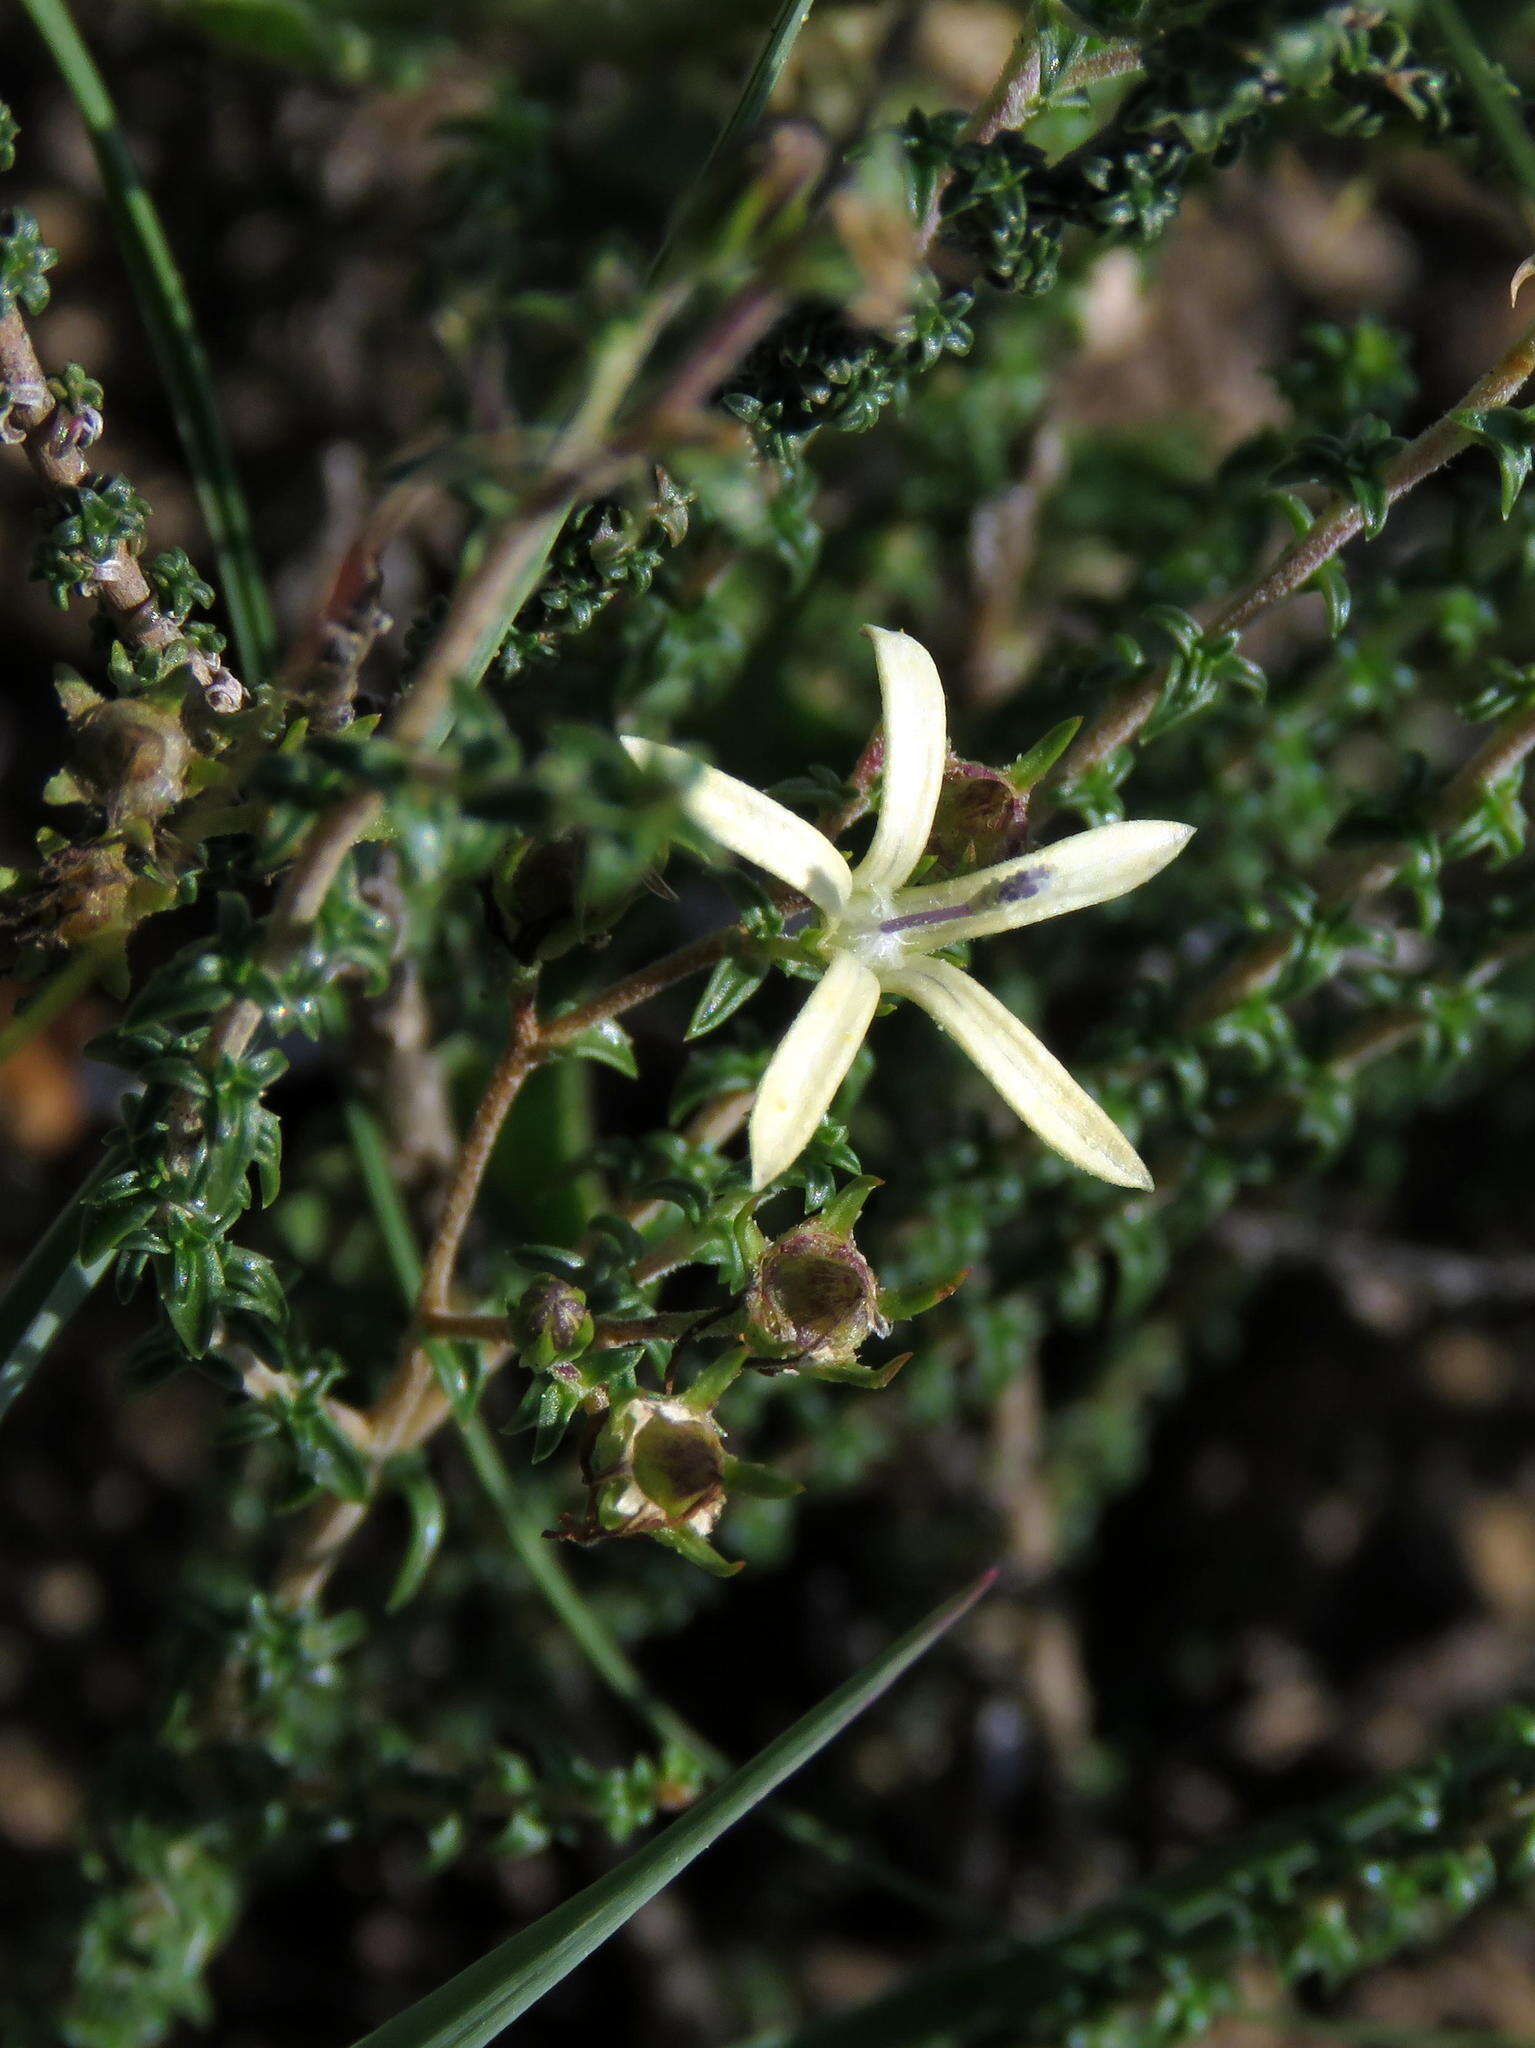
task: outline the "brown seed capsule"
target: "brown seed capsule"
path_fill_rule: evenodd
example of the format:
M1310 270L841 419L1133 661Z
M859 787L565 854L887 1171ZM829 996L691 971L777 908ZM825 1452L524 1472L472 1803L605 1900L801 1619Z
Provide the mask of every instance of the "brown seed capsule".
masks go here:
M1022 851L1026 837L1028 804L1004 775L983 765L951 757L946 765L927 849L935 864L933 880L1012 859Z
M75 753L72 766L74 778L86 800L100 804L115 827L134 820L157 824L184 797L192 747L176 712L141 699L125 698L102 702L74 724Z
M867 1337L887 1335L890 1326L879 1310L877 1284L871 1267L848 1235L817 1221L796 1227L767 1248L757 1266L746 1301L747 1340L764 1356L824 1365L844 1363L854 1358Z
M100 844L61 848L49 857L27 921L27 934L42 943L72 948L128 927L133 921L130 905L138 881L127 864L124 848L117 841Z
M707 1539L724 1510L726 1457L722 1430L713 1417L679 1398L637 1395L610 1412L596 1438L587 1465L591 1495L589 1536L633 1537L681 1532Z

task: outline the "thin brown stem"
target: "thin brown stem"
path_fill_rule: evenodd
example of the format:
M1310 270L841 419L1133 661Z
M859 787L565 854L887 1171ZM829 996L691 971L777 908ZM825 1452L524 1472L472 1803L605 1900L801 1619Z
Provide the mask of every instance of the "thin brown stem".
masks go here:
M1036 0L1030 0L1024 23L996 80L961 130L959 141L986 144L1003 132L1022 128L1048 97L1062 98L1138 68L1142 61L1140 45L1132 42L1119 43L1076 62L1045 88L1041 10ZM920 229L919 252L925 252L936 235L940 222L943 195L952 177L952 171L937 182Z
M465 1139L425 1263L419 1299L419 1313L445 1310L458 1254L487 1167L504 1122L539 1057L542 1045L531 993L516 1002L510 1039L490 1078Z
M468 1341L514 1345L511 1320L508 1316L488 1313L462 1312L422 1308L419 1325L426 1336Z
M663 1241L637 1262L632 1270L632 1279L637 1287L646 1287L666 1277L691 1261L705 1234L705 1225L687 1224Z
M619 443L619 448L637 455L653 440L694 434L701 410L711 401L730 369L744 358L783 312L786 302L782 290L769 278L750 281L730 299L704 337L672 375L663 393Z
M1062 95L1084 90L1096 84L1129 74L1141 68L1144 61L1142 46L1133 40L1114 44L1079 60L1064 71L1053 87L1055 94Z
M459 1249L498 1134L536 1060L537 1028L531 995L517 1003L508 1044L492 1075L460 1152L435 1235L426 1257L417 1314L444 1306ZM375 1480L392 1458L423 1440L422 1418L437 1387L428 1341L417 1328L407 1338L395 1370L379 1401L367 1413L368 1437ZM366 1516L369 1502L328 1499L318 1504L295 1539L279 1575L277 1597L288 1605L301 1605L317 1597L347 1542Z
M985 144L1004 131L1019 127L1039 102L1044 70L1044 46L1041 31L1041 11L1036 0L1031 0L1008 60L985 97L962 127L960 140Z
M1506 716L1447 783L1428 813L1428 824L1438 837L1447 838L1471 818L1495 784L1514 772L1535 748L1535 710L1522 709ZM1188 1003L1181 1019L1184 1028L1197 1028L1274 985L1292 956L1295 942L1289 933L1267 935L1246 949ZM1386 890L1398 879L1414 850L1403 842L1388 842L1339 855L1325 872L1318 894L1324 910L1363 900Z
M299 1382L290 1373L270 1367L245 1345L229 1347L239 1366L242 1391L257 1404L275 1398L290 1403L299 1399L302 1390ZM322 1402L325 1412L341 1433L362 1452L372 1453L372 1434L369 1419L363 1412L338 1399L328 1397Z
M1422 1033L1427 1020L1421 1010L1403 1005L1383 1010L1357 1024L1337 1042L1327 1060L1328 1070L1346 1077ZM1485 958L1468 978L1470 985L1478 989L1489 985L1508 968L1535 954L1535 934L1514 934Z
M6 394L0 413L2 437L18 444L38 481L51 499L86 482L92 469L85 452L101 429L99 416L74 413L62 403L48 383L22 315L14 309L0 319L0 389ZM116 635L129 647L157 650L183 639L181 626L161 609L136 555L121 542L108 562L95 570L89 594ZM243 684L223 663L187 643L186 662L209 709L220 714L235 711L247 700Z
M1043 70L1043 48L1039 0L1029 0L1024 22L1001 71L988 92L960 131L959 142L989 142L1000 132L1020 126L1038 104ZM919 233L919 252L925 252L937 234L940 223L943 197L953 174L951 170L936 180Z
M1389 1006L1362 1019L1337 1040L1322 1064L1328 1073L1345 1079L1421 1036L1430 1021L1421 1008L1405 1004ZM1249 1140L1296 1112L1296 1094L1292 1088L1280 1088L1249 1101L1222 1117L1208 1134L1207 1143L1218 1146ZM1514 934L1493 950L1467 978L1473 987L1485 987L1513 965L1535 953L1535 933ZM1165 1200L1175 1193L1186 1168L1186 1161L1157 1172L1158 1194Z
M458 1255L496 1140L519 1092L544 1055L599 1022L637 1004L702 965L701 947L731 938L729 931L677 953L591 999L572 1030L575 1011L540 1030L529 998L519 1005L507 1047L492 1075L459 1154L436 1233L426 1257L415 1325L380 1401L362 1417L376 1475L394 1458L425 1443L452 1411L437 1378L429 1347L433 1340L458 1338L498 1347L498 1354L481 1361L486 1378L517 1354L506 1317L452 1311L449 1301ZM369 1503L332 1500L319 1504L295 1540L278 1576L278 1598L298 1606L317 1599L344 1549L365 1518ZM598 1330L597 1348L685 1335L698 1321L696 1314L608 1321ZM738 1130L752 1099L751 1091L733 1090L695 1117L689 1133L697 1144L724 1144Z
M1535 373L1535 330L1533 326L1444 414L1395 457L1384 476L1387 500L1393 504L1470 445L1473 437L1455 421L1454 413L1506 404ZM1321 511L1308 530L1274 564L1221 606L1207 624L1208 633L1241 633L1265 612L1300 590L1321 567L1364 529L1364 512L1353 499L1338 496ZM1083 728L1040 792L1068 792L1073 784L1135 738L1158 708L1166 678L1165 670L1129 684Z
M648 1001L676 983L717 964L740 937L740 928L732 925L689 944L626 977L546 1024L540 1034L540 1047L547 1051L567 1046L597 1025L614 1019Z

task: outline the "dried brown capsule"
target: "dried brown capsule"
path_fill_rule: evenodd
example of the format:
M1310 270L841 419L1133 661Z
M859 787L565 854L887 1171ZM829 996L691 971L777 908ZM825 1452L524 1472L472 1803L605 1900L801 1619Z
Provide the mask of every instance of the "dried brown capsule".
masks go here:
M640 1535L663 1529L687 1529L705 1538L712 1533L724 1508L726 1457L723 1432L711 1413L699 1413L683 1399L637 1397L612 1413L599 1435L593 1462L597 1519L609 1534Z
M926 849L934 862L933 879L968 872L1014 858L1023 850L1027 834L1027 800L1006 776L991 768L951 756L945 766L938 802Z
M815 1367L846 1365L870 1336L886 1336L891 1326L881 1310L876 1275L853 1240L853 1224L877 1181L866 1176L850 1184L817 1218L797 1226L761 1249L744 1305L743 1332L747 1342L758 1355Z
M123 843L116 841L60 848L48 856L29 904L21 937L71 949L119 931L126 932L135 921L133 898L141 883L128 865Z
M741 1567L718 1553L709 1540L725 1508L728 1490L768 1498L785 1498L800 1490L797 1483L760 1466L738 1460L728 1453L713 1409L741 1369L741 1356L737 1353L704 1371L683 1394L635 1394L615 1405L598 1430L583 1464L590 1496L584 1521L568 1521L555 1535L587 1544L610 1538L650 1537L719 1577L731 1575Z
M73 724L75 746L70 775L82 799L99 805L115 828L134 820L155 825L184 798L193 749L176 711L141 698L104 700Z

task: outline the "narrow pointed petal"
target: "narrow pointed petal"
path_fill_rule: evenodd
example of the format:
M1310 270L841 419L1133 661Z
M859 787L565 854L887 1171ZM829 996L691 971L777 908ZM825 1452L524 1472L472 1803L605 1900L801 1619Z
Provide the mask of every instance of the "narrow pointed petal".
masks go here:
M761 1082L749 1124L753 1187L759 1190L791 1166L814 1133L856 1055L880 999L880 984L872 972L849 954L838 953L773 1055Z
M951 881L900 891L886 928L900 933L907 947L920 952L1017 928L1119 896L1152 877L1185 847L1195 828L1166 821L1138 820L1109 824L1076 834L1039 851Z
M1029 1029L984 987L947 961L923 959L882 978L885 990L915 1000L962 1047L1020 1118L1047 1144L1084 1171L1117 1185L1144 1190L1153 1186L1148 1170L1118 1128Z
M703 763L684 750L627 735L621 742L638 767L669 776L676 784L683 809L692 822L727 849L767 870L832 915L845 904L852 890L851 872L841 853L815 827L754 787Z
M933 659L919 643L903 633L866 626L875 651L883 704L884 761L882 793L874 840L856 874L859 884L881 894L896 889L907 879L927 844L938 800L947 753L946 708L941 684Z

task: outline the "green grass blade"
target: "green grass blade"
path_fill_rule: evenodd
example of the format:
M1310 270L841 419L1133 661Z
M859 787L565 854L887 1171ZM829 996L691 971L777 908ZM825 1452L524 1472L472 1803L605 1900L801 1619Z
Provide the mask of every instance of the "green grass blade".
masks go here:
M422 1282L422 1263L410 1220L396 1185L383 1133L373 1112L354 1097L344 1104L344 1118L386 1254L404 1305L413 1313Z
M712 164L728 154L762 117L798 36L814 4L814 0L783 0L755 65L706 162L703 176L707 176Z
M106 85L75 25L65 0L22 0L52 55L85 123L95 153L122 254L167 393L217 559L218 576L228 611L235 650L244 677L251 685L270 675L275 655L274 622L255 555L248 512L218 414L209 367L199 339L185 287L157 213L124 138Z
M30 997L0 1029L0 1067L28 1045L89 988L94 978L112 952L114 943L96 942L78 950L41 986L28 992Z
M991 1582L990 1574L938 1608L636 1854L369 2036L357 2048L483 2048L613 1934L654 1895L852 1722L972 1606Z
M670 257L707 198L719 170L763 116L784 67L815 0L782 0L755 64L704 161L673 209L672 219L652 267L652 277L663 275Z
M1505 83L1454 0L1428 0L1428 7L1467 86L1477 102L1487 131L1495 139L1527 201L1535 201L1535 144L1524 125L1517 100L1510 95Z
M31 1379L57 1335L92 1292L112 1261L110 1252L87 1264L80 1257L79 1249L84 1207L100 1175L93 1175L69 1201L31 1251L0 1302L0 1420Z

